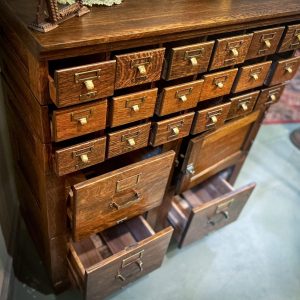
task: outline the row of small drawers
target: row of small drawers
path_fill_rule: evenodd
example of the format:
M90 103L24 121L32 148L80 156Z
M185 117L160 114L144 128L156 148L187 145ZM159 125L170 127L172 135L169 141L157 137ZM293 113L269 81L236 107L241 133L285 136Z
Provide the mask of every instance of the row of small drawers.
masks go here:
M271 61L250 65L209 74L203 76L203 79L169 87L164 88L160 94L157 101L157 88L112 98L112 104L109 110L109 123L110 127L114 127L134 122L152 117L154 113L159 116L163 116L192 108L197 106L198 102L226 95L231 92L236 93L255 88L261 86L265 83L271 85L279 84L292 78L295 74L300 63L300 57L277 61L271 66ZM70 108L55 110L52 117L52 131L53 141L57 142L76 137L106 128L107 106L107 99Z
M167 50L166 60L165 57L165 48L156 49L126 54L116 55L116 60L99 63L66 69L56 70L54 74L54 79L49 76L50 84L50 96L53 102L59 107L77 104L82 102L113 96L114 90L155 81L160 79L164 60L165 60L163 78L167 80L173 79L206 72L208 69L213 70L242 63L247 59L269 55L275 53L284 31L285 27L278 27L269 29L256 31L253 33L232 37L219 39L207 42L174 48ZM287 27L286 32L278 51L281 52L295 49L300 47L300 24ZM214 55L211 54L215 46Z
M190 134L198 134L205 131L218 128L227 120L245 115L254 109L258 109L264 105L268 105L275 102L279 99L284 88L284 84L249 93L239 96L231 97L229 102L223 103L195 112L191 112L164 120L152 123L152 131L151 128L151 122L134 126L108 134L107 153L106 153L106 137L97 138L84 143L61 149L55 152L55 168L56 172L59 176L67 174L101 162L107 158L111 158L138 149L146 147L149 144L155 147L174 140L185 137Z

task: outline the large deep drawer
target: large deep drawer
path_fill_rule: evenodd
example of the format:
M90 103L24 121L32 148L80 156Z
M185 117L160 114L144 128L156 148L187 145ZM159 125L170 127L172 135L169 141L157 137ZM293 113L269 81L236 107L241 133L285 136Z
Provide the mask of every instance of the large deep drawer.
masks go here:
M69 195L69 209L68 214L71 221L72 234L74 240L79 240L94 233L98 232L115 225L125 220L141 214L159 205L163 198L175 155L174 151L167 152L101 175L97 176L98 170L88 174L89 179L84 180L78 183L72 185ZM100 172L102 167L99 167Z

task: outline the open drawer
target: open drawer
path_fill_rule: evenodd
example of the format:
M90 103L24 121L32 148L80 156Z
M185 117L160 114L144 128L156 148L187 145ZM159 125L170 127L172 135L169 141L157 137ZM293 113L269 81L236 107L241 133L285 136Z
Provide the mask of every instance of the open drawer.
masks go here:
M171 226L157 233L156 234L143 217L139 216L102 232L91 236L79 242L69 244L69 252L68 257L69 269L71 277L83 292L86 300L97 300L102 299L114 291L123 287L129 283L160 267L169 244L173 231Z
M217 175L204 183L182 193L181 196L175 196L172 202L171 208L168 214L168 219L175 229L174 236L178 241L180 247L187 245L201 238L212 231L216 230L236 220L255 187L254 182L239 189L234 189L221 175Z
M184 156L184 160L182 165L180 181L178 179L177 193L181 193L186 190L191 188L223 170L239 162L242 158L245 144L247 140L253 124L255 123L259 115L259 110L240 119L226 123L225 125L214 131L207 134L200 135L190 140L186 152L182 153Z
M90 173L82 173L74 175L75 176L68 181L79 182L70 184L69 203L68 215L70 219L73 239L76 241L115 225L125 220L141 214L155 207L159 206L163 198L173 163L175 151L168 151L168 152L134 163L113 171L99 175L103 170L103 166L90 170ZM79 176L79 181L75 178Z

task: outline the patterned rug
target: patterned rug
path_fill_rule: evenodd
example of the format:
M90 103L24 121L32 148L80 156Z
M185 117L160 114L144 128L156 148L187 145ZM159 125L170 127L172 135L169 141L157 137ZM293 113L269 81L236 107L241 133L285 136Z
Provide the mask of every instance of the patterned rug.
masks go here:
M271 106L265 118L264 123L265 124L291 123L300 123L300 67L294 79L290 81L287 85L279 102ZM296 56L300 56L300 52L298 52Z

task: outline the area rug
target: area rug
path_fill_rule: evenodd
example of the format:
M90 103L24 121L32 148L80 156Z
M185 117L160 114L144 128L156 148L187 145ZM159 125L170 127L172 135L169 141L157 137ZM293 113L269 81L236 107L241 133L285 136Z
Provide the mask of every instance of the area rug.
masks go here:
M300 67L294 79L289 82L286 87L284 91L282 96L278 102L270 107L264 121L264 124L268 124L291 123L300 123ZM300 56L300 51L296 54Z

